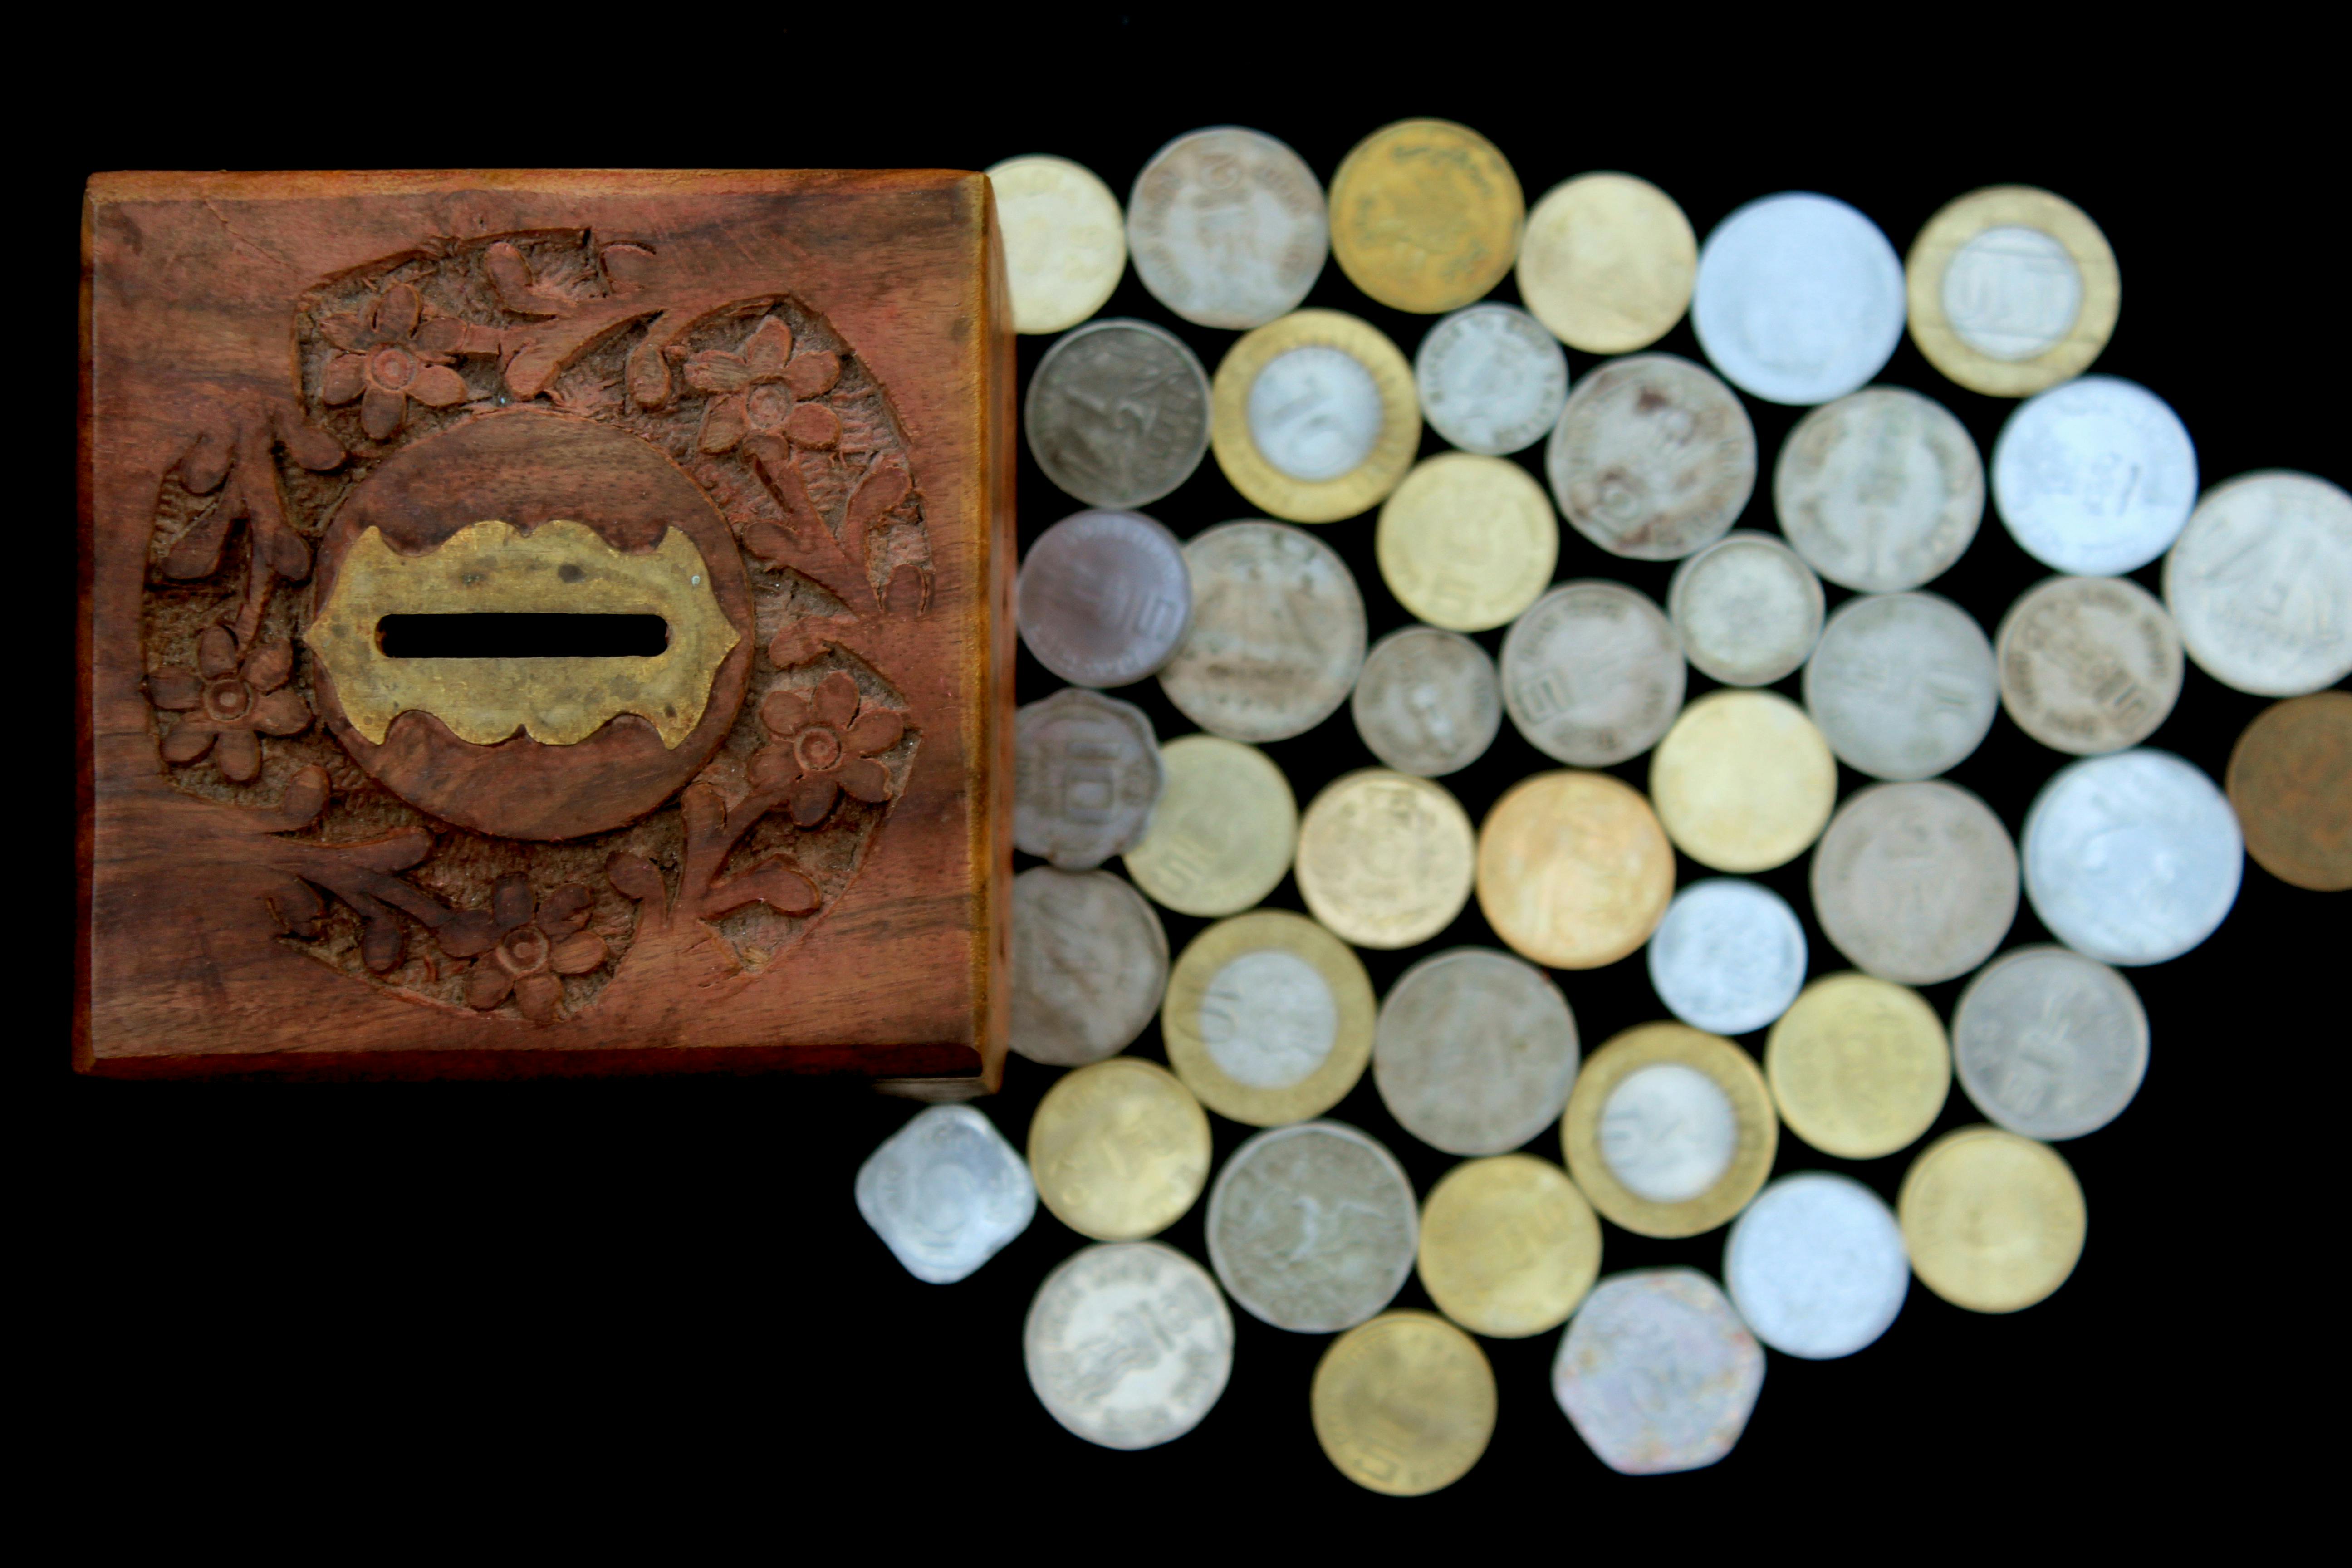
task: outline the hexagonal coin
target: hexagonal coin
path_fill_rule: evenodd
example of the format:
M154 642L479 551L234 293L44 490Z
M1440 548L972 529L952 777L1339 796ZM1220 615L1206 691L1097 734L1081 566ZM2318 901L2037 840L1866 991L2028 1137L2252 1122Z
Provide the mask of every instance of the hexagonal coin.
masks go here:
M1624 1272L1602 1280L1582 1304L1563 1337L1552 1373L1556 1398L1582 1439L1605 1464L1624 1474L1660 1474L1699 1468L1721 1460L1734 1447L1753 1410L1764 1375L1764 1352L1714 1280L1692 1268L1668 1268Z

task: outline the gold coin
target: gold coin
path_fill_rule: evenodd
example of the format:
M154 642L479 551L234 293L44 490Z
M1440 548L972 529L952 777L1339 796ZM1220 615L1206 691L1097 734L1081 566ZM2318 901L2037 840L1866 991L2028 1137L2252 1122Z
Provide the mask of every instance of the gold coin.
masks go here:
M1447 121L1422 119L1399 121L1369 134L1341 162L1329 187L1331 246L1341 269L1366 295L1395 310L1422 313L1448 312L1483 298L1511 268L1518 255L1525 217L1524 197L1516 175L1499 150L1479 133Z
M1187 1212L1205 1185L1211 1156L1210 1125L1198 1101L1174 1076L1151 1062L1132 1057L1116 1057L1066 1073L1044 1097L1033 1116L1026 1152L1039 1197L1055 1215L1081 1235L1105 1241L1136 1240L1155 1235Z
M1665 335L1685 314L1692 298L1698 250L1692 226L1677 205L1659 188L1632 175L1602 173L1581 175L1552 188L1530 212L1517 267L1517 288L1527 308L1565 343L1589 353L1619 354L1643 348Z
M1115 291L1127 260L1124 220L1117 195L1089 169L1063 158L1036 153L1003 161L986 171L993 191L1003 240L1013 324L1017 333L1058 333L1092 317Z
M1229 350L1214 373L1212 394L1212 447L1220 467L1238 492L1272 517L1317 524L1358 515L1389 495L1412 464L1422 434L1417 390L1408 361L1385 334L1355 316L1327 310L1303 310L1244 334Z
M1300 827L1296 873L1307 910L1327 929L1360 947L1393 950L1427 941L1449 926L1469 898L1473 882L1476 840L1468 816L1449 791L1433 781L1383 769L1365 769L1336 779L1309 804Z
M1988 1313L2016 1311L2043 1300L2066 1281L2080 1258L2088 1226L2082 1188L2065 1161L2047 1144L1980 1124L1953 1131L1929 1145L1915 1159L1898 1192L1898 1219L1914 1271L1929 1289L1956 1306Z
M1781 1117L1797 1135L1822 1152L1853 1159L1876 1158L1906 1147L1926 1132L1939 1114L1948 1093L1953 1067L1946 1030L1930 1005L1908 987L1856 972L1824 976L1809 985L1770 1029L1764 1056L1765 1071Z
M2255 718L2234 746L2225 776L2228 795L2239 818L2249 855L2273 875L2296 887L2323 891L2352 889L2352 693L2331 689L2276 703Z
M1369 1061L1378 1007L1362 963L1347 945L1310 920L1286 910L1260 910L1219 922L1200 933L1184 950L1171 972L1161 1018L1163 1040L1171 1067L1201 1103L1234 1121L1266 1128L1310 1119L1329 1109L1356 1086Z
M1613 1037L1581 1067L1562 1120L1562 1140L1568 1168L1583 1194L1601 1215L1634 1233L1659 1238L1697 1235L1732 1219L1764 1184L1777 1149L1778 1125L1763 1075L1747 1054L1729 1041L1675 1022L1638 1026Z
M1199 734L1180 737L1160 748L1165 785L1143 837L1123 856L1126 868L1135 884L1161 905L1181 913L1213 919L1254 906L1276 886L1289 868L1297 844L1298 818L1295 798L1280 769L1257 748L1219 737Z
M1598 1219L1564 1171L1545 1160L1517 1153L1468 1161L1455 1167L1432 1190L1423 1206L1417 1259L1422 1279L1433 1302L1450 1318L1475 1332L1499 1338L1521 1338L1556 1328L1570 1317L1596 1279L1602 1244Z
M1478 833L1475 885L1480 908L1498 935L1519 954L1549 968L1590 969L1618 961L1639 949L1661 921L1674 893L1674 850L1648 802L1640 794L1607 773L1565 770L1533 775L1508 790L1491 809Z
M1464 1477L1482 1457L1492 1436L1497 1411L1496 1384L1486 1355L1470 1334L1432 1313L1401 1310L1385 1313L1340 1335L1327 1350L1314 1375L1309 1404L1316 1434L1328 1458L1345 1477L1371 1490L1393 1496L1420 1496L1441 1489Z
M1675 845L1702 865L1726 872L1752 873L1780 866L1794 858L1820 837L1836 804L1836 762L1825 740L1805 710L1778 694L1760 689L1718 690L1687 705L1657 746L1649 773L1651 796L1663 827Z
M1404 609L1425 623L1463 633L1487 630L1513 621L1549 587L1558 558L1559 535L1556 515L1542 486L1520 465L1499 458L1449 451L1415 465L1381 508L1376 535L1377 558L1383 579Z
M2023 397L2075 376L2095 362L2113 333L2119 309L2119 275L2114 255L2095 224L2076 206L2052 193L2030 187L2002 186L1979 190L1953 201L1932 216L1914 242L1906 264L1909 331L1924 356L1948 378L1970 390L1994 396Z

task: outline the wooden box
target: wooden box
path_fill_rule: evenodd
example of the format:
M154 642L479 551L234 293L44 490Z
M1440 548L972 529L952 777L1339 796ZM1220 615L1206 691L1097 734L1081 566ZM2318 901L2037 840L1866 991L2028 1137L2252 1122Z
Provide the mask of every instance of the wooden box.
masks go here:
M986 178L952 173L499 173L101 175L86 195L81 471L83 795L77 1067L117 1076L262 1071L397 1077L780 1068L867 1074L940 1097L993 1088L1003 1054L1011 809L1013 360L1002 258Z

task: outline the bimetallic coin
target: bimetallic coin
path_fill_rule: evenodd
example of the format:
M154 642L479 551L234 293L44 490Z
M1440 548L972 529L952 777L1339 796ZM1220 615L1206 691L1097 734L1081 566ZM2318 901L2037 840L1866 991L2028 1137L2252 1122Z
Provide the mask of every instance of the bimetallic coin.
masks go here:
M1686 679L1679 637L1666 616L1650 598L1622 584L1585 579L1551 589L1509 627L1499 660L1504 702L1515 726L1532 746L1559 760L1583 767L1606 767L1646 752L1667 731L1681 706Z
M1929 1145L1914 1160L1898 1193L1897 1214L1913 1269L1930 1290L1954 1305L1988 1314L2020 1310L2044 1299L2063 1283L2078 1261L2086 1234L2087 1214L2082 1189L2063 1159L2047 1145L1990 1126L1957 1129Z
M1310 1407L1317 1437L1337 1469L1361 1487L1390 1496L1423 1496L1453 1484L1476 1464L1491 1437L1498 1411L1496 1380L1483 1352L1470 1336L1433 1315L1410 1310L1387 1313L1339 1337L1324 1353L1312 1384Z
M1723 536L1738 518L1754 489L1758 449L1752 426L1735 395L1706 369L1675 355L1647 353L1596 367L1571 393L1546 448L1546 473L1562 514L1591 542L1617 556L1653 561L1678 559Z
M2111 576L2133 570L2160 556L2180 533L2198 499L2195 447L2179 418L2160 398L2136 384L2109 376L2087 376L2053 387L2023 402L2007 419L1992 450L1991 480L1996 510L2018 544L2034 558L2062 573Z
M1328 226L1324 194L1309 167L1288 146L1264 133L1233 126L1191 132L1160 150L1139 174L1129 203L1126 239L1139 279L1153 296L1181 318L1202 326L1236 330L1256 328L1296 308L1310 290L1328 253Z
M1559 552L1559 526L1544 490L1523 468L1504 458L1448 452L1433 457L1415 466L1380 510L1375 552L1382 576L1404 609L1430 624L1458 631L1481 631L1506 624L1519 616L1549 584Z
M2352 670L2352 495L2325 479L2282 470L2241 475L2218 486L2204 497L2164 563L2163 594L2190 659L2222 684L2259 696L2289 697L2326 688Z
M1326 309L1294 312L1236 341L1217 367L1212 388L1212 445L1220 468L1238 492L1271 515L1300 522L1325 522L1358 515L1391 493L1411 466L1420 440L1421 418L1410 366L1395 345L1376 328L1354 316Z
M1582 1066L1566 1108L1561 1134L1567 1166L1584 1195L1601 1215L1638 1235L1669 1238L1700 1234L1727 1221L1754 1195L1769 1173L1777 1145L1778 1124L1765 1079L1753 1059L1732 1042L1679 1023L1642 1025L1615 1036Z
M2058 945L2015 949L1985 966L1962 993L1953 1015L1952 1043L1958 1076L1969 1099L1995 1123L2023 1136L2053 1141L2083 1136L2108 1123L2126 1107L2142 1082L2148 1062L2149 1029L2145 1013L2128 981L2115 970Z
M1211 1194L1206 1233L1212 1264L1229 1295L1253 1315L1275 1327L1299 1332L1334 1332L1368 1321L1388 1304L1412 1271L1418 1241L1418 1215L1411 1182L1387 1149L1356 1129L1326 1121L1270 1129L1249 1139L1229 1158Z
M1256 748L1209 735L1189 735L1160 748L1167 785L1142 839L1124 854L1126 870L1139 889L1165 907L1184 914L1213 918L1234 914L1256 904L1279 883L1290 868L1297 844L1298 816L1294 795L1279 768Z
M1157 740L1148 715L1132 704L1082 688L1068 688L1018 709L1015 715L1015 847L1067 869L1088 869L1132 847L1141 838L1163 790L1164 779Z
M1608 774L1563 770L1528 777L1501 796L1482 824L1478 839L1475 886L1480 908L1497 935L1517 952L1548 968L1589 969L1617 962L1638 949L1661 921L1674 891L1673 849L1649 805L1640 794Z
M1011 1047L1032 1060L1060 1068L1080 1066L1113 1056L1133 1041L1159 1011L1167 979L1169 957L1164 929L1148 902L1128 882L1105 871L1072 872L1035 866L1013 878L1011 970Z
M1333 549L1300 530L1271 522L1246 521L1213 526L1182 547L1195 597L1191 632L1160 674L1162 689L1178 710L1213 733L1254 743L1286 739L1313 729L1346 702L1365 656L1366 617L1361 595L1347 565Z
M1858 390L1884 368L1902 336L1906 314L1904 270L1890 242L1870 219L1845 203L1812 193L1790 193L1751 201L1720 222L1700 249L1692 305L1693 326L1706 357L1729 382L1764 401L1800 405L1825 403Z
M1915 593L1858 595L1832 613L1802 677L1805 707L1839 758L1874 778L1904 781L1926 779L1948 771L1974 752L1989 732L1999 704L1999 677L1992 644L1969 613L1939 595Z
M1678 892L1647 946L1647 967L1654 989L1675 1016L1696 1028L1724 1036L1745 1034L1767 1026L1786 1011L1803 985L1809 952L1801 921L1786 901L1766 886L1737 879L1718 878L1694 882Z
M1766 1371L1763 1352L1716 1283L1695 1269L1674 1268L1630 1271L1605 1279L1592 1290L1564 1335L1552 1369L1555 1397L1583 1441L1611 1468L1625 1475L1664 1474L1696 1469L1717 1463L1735 1447L1754 1408Z
M1578 1070L1580 1047L1572 1014L1557 986L1536 967L1492 949L1463 947L1423 958L1396 980L1380 1007L1372 1051L1373 1076L1381 1100L1400 1125L1427 1144L1457 1155L1495 1155L1517 1147L1548 1127L1562 1112Z
M1303 816L1295 871L1302 896L1315 920L1346 941L1369 949L1397 949L1426 941L1450 926L1471 895L1475 868L1475 833L1467 815L1445 787L1428 780L1382 769L1365 769L1342 776L1320 792Z
M1050 346L1032 375L1022 417L1030 449L1051 483L1096 507L1126 508L1146 505L1174 491L1193 473L1208 450L1211 390L1206 372L1190 348L1166 330L1146 321L1117 319L1087 322Z
M2225 777L2227 793L2240 822L2249 854L2266 870L2294 886L2325 892L2352 888L2352 693L2323 691L2273 705L2252 722L2234 746Z
M1516 275L1520 297L1540 321L1569 346L1595 354L1620 354L1645 347L1669 331L1688 308L1697 263L1696 239L1681 208L1659 188L1631 175L1603 173L1580 175L1552 188L1528 214Z
M1730 689L1712 692L1687 706L1657 747L1650 770L1651 800L1669 837L1690 858L1713 869L1738 872L1762 871L1793 859L1818 838L1836 801L1836 765L1826 741L1802 710L1774 692Z
M1055 1268L1039 1289L1024 1328L1024 1360L1032 1387L1054 1419L1079 1437L1113 1449L1136 1450L1171 1441L1194 1428L1218 1400L1230 1376L1234 1338L1231 1314L1209 1273L1183 1254L1158 1242L1127 1242L1086 1247Z
M2155 731L2168 716L2180 692L2185 669L2181 645L2169 616L2155 597L2127 579L2061 576L2046 580L2019 598L2003 617L1994 640L2002 704L2021 729L2047 746L2078 755L2105 752L2135 745Z
M1862 971L1913 986L1934 984L1967 973L1992 955L2015 918L2020 885L2019 858L2010 835L1990 808L1967 790L1939 781L1869 786L1848 797L1832 820L1813 855L1809 880L1817 919L1829 941Z
M1016 581L1016 618L1022 639L1050 671L1075 685L1097 688L1123 686L1143 679L1162 667L1181 645L1191 622L1192 595L1182 547L1162 525L1139 512L1097 510L1078 512L1051 526L1030 545Z
M1161 1028L1171 1065L1202 1102L1231 1119L1261 1127L1291 1123L1318 1115L1342 1099L1360 1080L1371 1050L1375 1012L1373 991L1360 960L1344 943L1311 921L1282 910L1258 910L1211 926L1187 946L1170 975Z
M992 187L1003 243L1013 326L1024 334L1061 332L1093 315L1114 292L1128 259L1123 221L1117 197L1094 173L1066 159L1034 153L1001 162L986 171Z
M1851 972L1815 980L1771 1028L1764 1055L1765 1073L1783 1121L1801 1140L1825 1152L1849 1159L1874 1159L1906 1147L1926 1132L1944 1107L1952 1077L1951 1055L1942 1024L1924 999L1906 986Z
M1523 1338L1556 1328L1572 1313L1596 1280L1601 1248L1601 1231L1591 1207L1559 1167L1526 1154L1508 1154L1466 1162L1447 1173L1431 1192L1422 1214L1418 1269L1432 1300L1449 1318L1475 1332L1496 1338Z
M1801 556L1774 536L1749 531L1737 531L1682 560L1670 582L1666 606L1690 663L1703 673L1727 685L1756 687L1774 683L1801 668L1820 638L1825 610L1822 584Z
M1506 304L1486 303L1457 311L1433 325L1414 355L1415 379L1423 416L1444 439L1468 453L1499 456L1521 450L1550 433L1568 395L1569 366L1558 342L1528 313Z
M2046 191L2019 185L1983 189L1957 199L1935 214L1915 239L1906 265L1911 334L1927 359L1949 378L1970 390L1994 396L2025 396L2077 375L2097 358L2113 331L2119 308L2119 277L2112 251L2096 226L2074 205Z
M1769 1184L1733 1225L1726 1244L1724 1268L1727 1287L1742 1320L1761 1342L1786 1354L1815 1360L1849 1356L1874 1342L1892 1326L1906 1298L1911 1270L1897 1219L1876 1194L1849 1177L1817 1172L1788 1175Z
M1399 121L1370 134L1349 153L1333 176L1329 197L1332 251L1343 271L1368 296L1396 310L1431 314L1452 310L1484 297L1509 271L1518 253L1526 210L1520 186L1508 163L1488 140L1465 127L1437 119Z
M951 1283L967 1278L1030 1225L1038 1198L1026 1164L983 1112L967 1105L934 1105L919 1112L875 1151L856 1173L854 1194L861 1215L910 1274L929 1284Z
M1367 748L1384 763L1403 773L1432 777L1460 771L1484 755L1498 731L1503 713L1499 680L1493 660L1480 646L1457 634L1425 626L1407 626L1381 638L1368 652L1351 699L1352 718Z
M2025 893L2045 927L2070 948L2109 963L2138 966L2166 962L2197 947L2218 928L2234 902L2242 877L2242 839L2228 799L2200 770L2169 752L2143 748L2075 762L2046 783L2027 813L2021 842Z
M1774 505L1783 533L1800 554L1825 579L1860 592L1896 592L1916 588L1940 575L1963 555L1980 526L1988 490L1983 463L1966 426L1943 405L1916 393L1895 387L1870 387L1811 411L1790 431L1774 469Z
M1211 1154L1209 1123L1198 1102L1176 1078L1151 1062L1130 1057L1117 1057L1070 1071L1048 1090L1033 1115L1026 1154L1039 1196L1050 1212L1072 1229L1097 1240L1137 1240L1157 1234L1189 1210L1206 1181Z

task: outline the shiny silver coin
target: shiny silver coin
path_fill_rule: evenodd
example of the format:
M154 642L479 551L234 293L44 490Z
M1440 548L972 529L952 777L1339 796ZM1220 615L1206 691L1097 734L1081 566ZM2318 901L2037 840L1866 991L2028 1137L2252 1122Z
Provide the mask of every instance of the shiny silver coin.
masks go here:
M2002 618L1995 642L2001 702L2019 727L2044 745L2078 755L2102 753L2135 745L2154 732L2169 714L2180 693L2184 671L2183 649L2169 616L2155 597L2126 578L2059 576L2046 580L2020 597Z
M2189 657L2216 679L2239 690L2271 697L2300 695L2331 686L2352 672L2352 495L2325 479L2284 470L2242 475L2216 487L2200 503L2165 562L2162 591Z
M1465 767L1484 754L1498 732L1502 713L1499 680L1493 660L1479 645L1456 633L1417 624L1398 629L1373 644L1366 657L1350 700L1353 721L1367 748L1390 768L1424 777L1440 777Z
M1999 703L1999 682L1992 644L1969 613L1939 595L1916 592L1857 596L1831 615L1803 675L1804 705L1839 758L1864 773L1887 780L1922 780L1947 772L1975 752L1990 729Z
M1647 968L1654 991L1676 1018L1696 1028L1728 1037L1764 1028L1785 1013L1804 985L1809 951L1800 920L1785 900L1764 885L1739 879L1717 878L1694 882L1678 891L1647 945Z
M1904 266L1887 238L1869 218L1843 202L1811 193L1789 193L1754 200L1722 220L1700 249L1692 305L1692 326L1707 358L1732 384L1767 402L1800 405L1827 403L1864 386L1885 366L1901 338L1907 311Z
M1059 338L1035 366L1024 404L1024 425L1032 451L1048 480L1071 495L1096 507L1122 508L1146 505L1174 491L1194 472L1208 449L1211 426L1209 377L1193 352L1171 333L1152 323L1129 318L1087 321Z
M1394 983L1380 1008L1371 1064L1379 1094L1399 1123L1425 1143L1454 1155L1496 1155L1517 1148L1557 1122L1564 1109L1581 1058L1575 1022L1564 996L1542 971L1511 955L1490 949L1462 947L1435 954L1414 964Z
M1545 450L1547 474L1560 511L1587 539L1613 554L1641 560L1675 560L1723 536L1742 512L1754 489L1758 458L1753 427L1736 395L1707 370L1678 356L1646 353L1607 362L1587 375L1570 395Z
M934 1105L919 1112L874 1152L856 1174L854 1195L861 1215L911 1275L930 1284L950 1283L967 1278L1031 1224L1038 1202L1028 1165L982 1111L968 1105Z
M1714 1281L1693 1268L1672 1268L1629 1271L1601 1279L1580 1307L1560 1342L1552 1372L1555 1397L1583 1441L1609 1468L1625 1474L1662 1474L1699 1468L1718 1461L1734 1447L1754 1408L1766 1371L1762 1350Z
M1965 426L1943 405L1915 392L1895 387L1870 387L1815 409L1792 428L1774 468L1774 509L1787 540L1824 579L1860 592L1898 592L1921 586L1947 571L1965 552L1979 528L1988 491L1983 463Z
M1139 512L1098 510L1078 512L1052 525L1031 544L1016 581L1016 623L1024 644L1050 671L1074 685L1098 688L1124 686L1152 674L1167 662L1182 642L1192 619L1192 594L1181 545L1160 523Z
M1192 1259L1158 1241L1096 1244L1075 1254L1049 1274L1035 1296L1024 1326L1024 1357L1032 1388L1053 1418L1077 1436L1109 1448L1133 1451L1166 1443L1193 1429L1215 1404L1230 1377L1234 1339L1233 1320L1213 1279Z
M1801 667L1815 647L1824 624L1824 595L1819 580L1799 554L1774 536L1751 531L1737 531L1683 560L1668 585L1667 608L1690 663L1710 678L1728 685L1762 686L1780 680Z
M1160 672L1160 685L1177 709L1209 732L1253 743L1286 739L1316 727L1347 700L1365 658L1366 617L1360 593L1345 562L1329 546L1297 528L1264 521L1243 521L1208 529L1182 547L1194 595L1191 633Z
M1891 1327L1906 1301L1910 1277L1907 1253L1896 1217L1875 1194L1847 1176L1815 1172L1783 1176L1765 1187L1734 1223L1726 1243L1724 1269L1727 1289L1743 1321L1763 1343L1786 1354L1816 1361L1851 1355L1874 1342Z
M1351 1127L1326 1121L1267 1129L1246 1141L1231 1156L1212 1189L1206 1226L1211 1262L1229 1295L1253 1315L1275 1327L1300 1332L1332 1333L1367 1321L1389 1304L1412 1270L1418 1242L1418 1212L1410 1179L1385 1147Z
M1151 294L1178 316L1200 325L1235 331L1259 327L1299 307L1329 255L1326 196L1309 166L1287 145L1260 132L1223 126L1181 135L1157 153L1139 174L1128 205L1128 245L1139 278Z
M1840 806L1815 849L1809 877L1816 916L1827 939L1860 969L1880 978L1915 986L1933 984L1966 974L1992 954L2014 921L2020 889L2019 856L2009 834L1992 810L1971 793L1942 781L1874 785L1857 792Z
M2084 575L2115 575L2137 568L2163 554L2180 532L2197 500L2197 461L2189 432L2168 405L2143 387L2114 376L2091 375L2061 384L2027 399L2010 416L1995 443L1990 469L1996 510L2021 549L2055 571Z
M2045 927L2069 948L2111 964L2141 965L2163 963L2196 948L2220 926L2237 897L2243 868L2243 843L2233 811L2221 789L2196 766L2165 751L2139 749L2080 761L2062 770L2044 785L2026 815L2022 846L2026 895Z
M1604 767L1650 750L1671 726L1682 704L1686 677L1679 637L1665 614L1650 599L1622 584L1583 580L1555 586L1512 625L1504 640L1500 666L1505 705L1516 727L1533 746L1559 761L1581 767Z
M1495 457L1522 450L1552 431L1568 396L1569 367L1560 344L1543 325L1525 311L1506 304L1481 303L1444 317L1429 330L1414 356L1415 381L1424 417L1442 437L1462 450Z
M1044 700L1021 706L1015 713L1015 847L1066 869L1089 869L1140 841L1165 785L1159 747L1150 717L1135 705L1082 688L1066 688Z
M1951 1035L1957 1075L1970 1100L1994 1123L2023 1136L2051 1141L2081 1137L2109 1123L2129 1104L2145 1077L2149 1057L2149 1024L2130 983L2113 968L2058 945L2041 945L2011 951L1986 966L1963 991L1954 1012Z
M1103 871L1073 872L1036 866L1013 879L1011 952L1011 1048L1034 1061L1058 1067L1077 1067L1113 1056L1137 1038L1160 1010L1169 974L1169 950L1160 920L1139 892L1118 876Z

